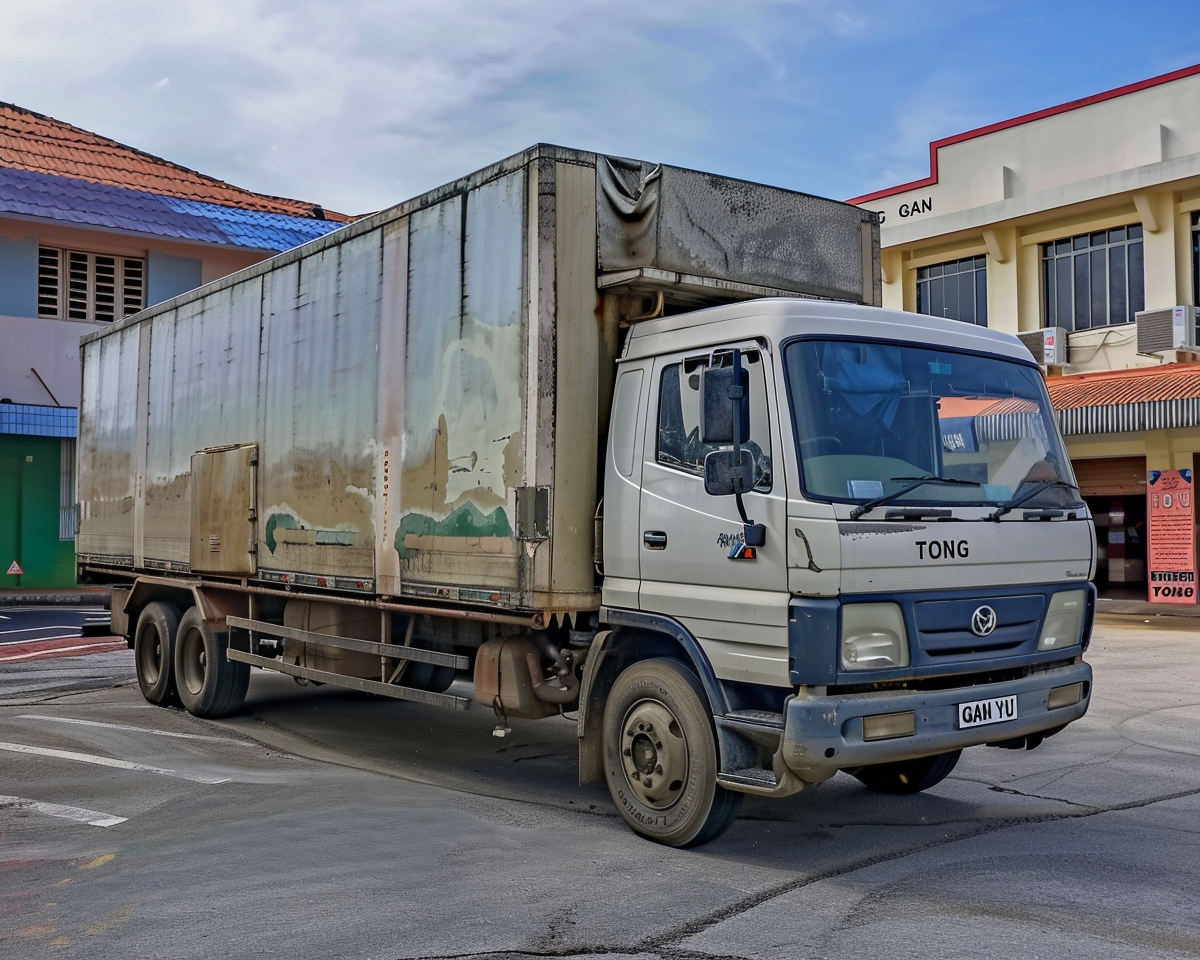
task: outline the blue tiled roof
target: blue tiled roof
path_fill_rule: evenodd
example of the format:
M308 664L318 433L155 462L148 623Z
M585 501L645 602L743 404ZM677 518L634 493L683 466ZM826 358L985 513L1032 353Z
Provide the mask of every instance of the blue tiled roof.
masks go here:
M0 434L15 434L31 436L58 437L75 437L77 433L78 412L75 408L52 407L22 404L0 403Z
M342 224L329 221L289 216L176 198L65 177L0 167L0 212L144 234L260 250L283 251L326 234Z

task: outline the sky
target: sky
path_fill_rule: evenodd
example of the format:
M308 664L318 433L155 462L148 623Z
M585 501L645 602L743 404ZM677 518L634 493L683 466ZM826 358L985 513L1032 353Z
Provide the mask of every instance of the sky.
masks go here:
M540 142L683 166L844 199L927 175L929 141L1200 63L1200 22L1194 1L1025 0L556 0L110 0L4 0L0 5L0 99L54 117L246 188L358 215L394 204Z

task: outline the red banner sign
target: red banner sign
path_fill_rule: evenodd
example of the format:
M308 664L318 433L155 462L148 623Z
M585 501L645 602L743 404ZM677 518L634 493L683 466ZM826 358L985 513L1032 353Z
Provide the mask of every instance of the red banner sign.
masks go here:
M1192 470L1187 470L1149 471L1147 488L1148 540L1148 600L1155 603L1197 604L1197 578Z

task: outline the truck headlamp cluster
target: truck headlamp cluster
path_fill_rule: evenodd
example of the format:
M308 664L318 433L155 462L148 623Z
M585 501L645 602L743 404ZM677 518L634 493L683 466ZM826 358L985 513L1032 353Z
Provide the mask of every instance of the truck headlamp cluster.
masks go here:
M901 667L909 665L908 645L903 615L899 606L891 603L845 604L842 609L841 659L843 669L857 671Z
M1039 652L1069 647L1080 642L1086 603L1084 590L1058 592L1052 597L1039 640L1038 647Z

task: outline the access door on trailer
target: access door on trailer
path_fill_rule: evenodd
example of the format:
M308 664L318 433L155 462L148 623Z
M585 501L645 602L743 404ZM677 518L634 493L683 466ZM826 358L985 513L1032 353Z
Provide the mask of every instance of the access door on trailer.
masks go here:
M721 678L788 685L787 642L786 493L780 469L780 430L772 398L776 397L769 355L755 344L733 344L719 350L668 355L655 360L641 462L640 553L640 608L677 618L704 643L714 667ZM733 346L740 348L750 390L750 433L746 446L756 462L758 483L743 499L749 519L766 526L765 544L751 549L743 544L743 526L734 496L709 496L704 487L704 458L718 446L701 441L700 421L702 372L709 364L730 364Z

